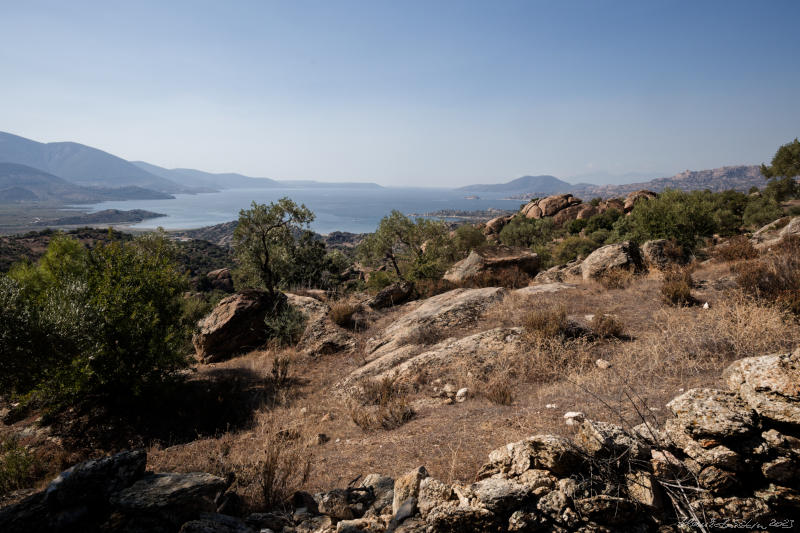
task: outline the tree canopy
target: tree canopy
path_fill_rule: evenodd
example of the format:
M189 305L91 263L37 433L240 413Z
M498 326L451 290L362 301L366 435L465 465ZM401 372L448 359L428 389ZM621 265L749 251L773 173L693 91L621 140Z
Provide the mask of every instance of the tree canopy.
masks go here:
M250 209L240 211L238 223L233 236L233 244L234 254L240 269L240 273L246 284L260 286L273 294L280 282L280 272L286 264L294 259L297 246L296 236L314 220L314 215L304 204L299 206L287 197L284 197L268 205L252 202Z

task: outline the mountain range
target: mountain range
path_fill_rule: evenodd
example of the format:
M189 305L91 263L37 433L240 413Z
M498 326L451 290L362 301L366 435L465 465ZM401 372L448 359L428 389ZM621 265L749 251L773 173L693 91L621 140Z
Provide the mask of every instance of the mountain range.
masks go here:
M381 187L373 183L326 183L308 180L277 180L234 173L213 173L187 168L168 169L142 161L129 161L99 149L73 142L42 143L0 131L0 204L55 203L93 203L107 200L152 199L172 198L171 194L212 192L224 189L290 187L302 188L317 187ZM467 185L456 190L467 194L493 193L521 199L569 192L583 198L621 196L640 189L659 191L669 187L685 190L708 189L716 191L730 189L746 191L754 186L763 187L765 183L758 166L730 166L707 170L682 172L673 176L620 185L595 185L588 183L573 184L551 175L526 175L504 183Z
M234 173L212 173L186 168L168 169L142 161L129 161L93 147L73 142L42 143L6 132L0 132L0 204L17 203L92 203L107 200L152 199L172 198L174 193L200 193L237 188L300 187L381 187L373 183L326 183L309 180L279 180L251 177Z

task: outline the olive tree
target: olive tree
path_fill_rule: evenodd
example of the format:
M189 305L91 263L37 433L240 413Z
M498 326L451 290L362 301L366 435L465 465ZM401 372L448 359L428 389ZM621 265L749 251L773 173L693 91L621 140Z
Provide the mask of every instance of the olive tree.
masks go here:
M426 277L423 273L442 269L436 266L440 259L449 255L448 231L443 222L420 218L413 220L394 209L389 216L384 216L375 232L367 236L359 246L358 257L370 265L387 262L399 279L408 277Z
M797 196L800 192L800 187L796 182L795 178L800 175L800 141L796 138L795 140L779 147L774 156L769 166L761 164L761 172L765 178L771 180L767 187L766 194L778 201Z
M236 260L240 268L240 273L246 282L252 285L259 285L274 295L281 280L279 274L283 265L293 257L297 242L295 235L308 226L315 218L313 213L303 205L299 206L289 198L285 197L268 205L252 202L250 209L244 209L240 211L238 223L233 236L233 247Z

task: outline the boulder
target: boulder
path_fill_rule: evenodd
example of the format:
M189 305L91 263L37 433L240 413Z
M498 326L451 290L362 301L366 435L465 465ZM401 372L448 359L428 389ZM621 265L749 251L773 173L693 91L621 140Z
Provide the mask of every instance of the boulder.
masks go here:
M258 348L266 341L266 329L264 325L265 316L278 304L278 299L286 297L279 293L272 297L268 292L254 289L236 293L221 300L209 315L199 322L199 330L192 339L198 359L206 363L220 361L241 353Z
M381 515L387 512L391 512L392 505L394 497L394 479L390 477L377 474L369 474L364 479L361 486L372 491L374 497L374 501L365 515Z
M525 248L513 247L500 245L486 246L472 251L468 257L456 263L444 274L443 278L453 283L464 283L484 274L509 268L513 268L532 276L536 274L539 264L539 258L537 254Z
M422 517L425 518L430 511L437 506L452 499L453 492L451 487L432 477L426 477L420 481L417 504Z
M791 354L774 354L742 359L731 364L723 373L723 377L730 389L734 391L762 417L775 422L800 426L800 348Z
M410 471L396 479L394 484L393 505L392 503L393 514L396 514L405 501L411 498L417 499L419 495L420 482L424 479L428 477L428 473L425 467L421 466L411 471Z
M567 193L568 194L555 195L544 198L538 201L538 205L542 212L542 216L552 216L564 209L581 203L581 200Z
M483 233L486 237L493 235L499 235L502 230L511 220L514 216L501 216L492 219L486 222L483 229Z
M666 267L670 264L676 262L676 258L667 253L667 251L670 245L668 239L659 239L647 241L641 246L641 255L644 261L647 265L655 268L662 269Z
M638 248L635 243L628 241L620 243L606 245L592 252L581 264L581 271L583 280L596 279L615 269L623 269L636 270L641 268L642 262Z
M180 528L179 533L255 533L253 529L240 519L230 516L212 513L208 513L201 516L200 518L186 522Z
M609 423L594 421L586 419L582 422L575 437L576 443L590 455L599 458L607 458L611 457L617 460L624 459L628 460L635 459L644 460L650 456L650 447L624 430L621 426Z
M676 418L681 427L694 439L711 438L727 439L746 436L753 432L757 424L755 412L737 395L731 392L712 389L691 389L667 403L667 407Z
M623 209L625 213L632 211L636 203L643 199L657 198L657 193L647 190L640 190L633 192L629 193L625 199L623 206Z
M579 204L571 205L561 210L554 214L552 218L553 222L556 226L561 226L568 221L577 219L579 214L584 211L586 206Z
M212 289L230 293L234 292L234 285L230 269L226 268L209 271L206 276L210 284Z
M224 479L207 473L158 473L148 474L129 487L113 495L110 499L111 504L119 515L116 523L125 525L117 528L123 531L174 531L187 521L195 519L202 513L212 513L216 510L215 497L228 487Z
M449 368L461 367L489 369L498 359L525 348L521 328L496 328L460 338L449 338L425 349L420 353L420 347L416 345L404 346L383 355L352 372L339 386L345 390L350 386L366 378L379 380L384 378L407 379L413 380L416 375L428 373L432 370L440 372ZM451 396L455 397L457 390L453 388Z
M576 285L567 283L557 282L550 282L548 283L539 283L518 289L512 291L512 294L523 296L529 296L541 294L547 294L559 292L567 290L575 289Z
M496 474L506 474L510 476L518 476L530 469L537 469L546 470L557 475L568 474L580 467L583 461L578 449L567 439L552 435L536 435L495 450L489 454L489 463L483 466L477 477L481 479Z
M374 309L379 309L393 306L405 302L410 296L413 290L413 284L406 281L401 281L392 284L379 291L367 304Z
M480 315L492 304L502 299L507 293L506 289L490 287L478 289L456 289L426 299L415 309L401 316L379 334L368 341L367 352L367 360L370 361L408 344L407 340L416 338L427 329L441 331L454 327L466 326L475 322Z
M89 531L95 529L106 519L108 511L108 500L111 495L131 485L145 473L146 455L144 451L125 451L106 458L87 461L74 466L63 472L44 490L33 494L15 504L0 508L0 530L4 533L26 533L60 531Z
M470 488L475 497L475 503L496 514L509 513L513 510L523 507L534 499L533 490L530 486L507 479L493 477L476 482Z

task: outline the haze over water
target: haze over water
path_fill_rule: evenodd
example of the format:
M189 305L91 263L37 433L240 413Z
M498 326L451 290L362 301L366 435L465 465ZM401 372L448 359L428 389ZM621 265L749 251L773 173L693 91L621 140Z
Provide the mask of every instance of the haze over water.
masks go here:
M444 189L408 188L277 188L231 189L213 193L190 195L177 195L173 200L146 200L112 201L81 207L88 208L93 212L108 209L142 209L168 215L146 220L131 227L150 230L160 226L166 229L190 229L227 222L238 218L239 209L249 208L251 202L268 203L286 196L299 203L303 203L316 214L316 219L310 226L316 232L325 234L335 231L359 233L374 231L381 218L395 209L405 214L418 214L446 209L477 210L492 208L515 210L524 202L520 200L504 200L502 194L482 194L478 200L464 199L468 193Z

